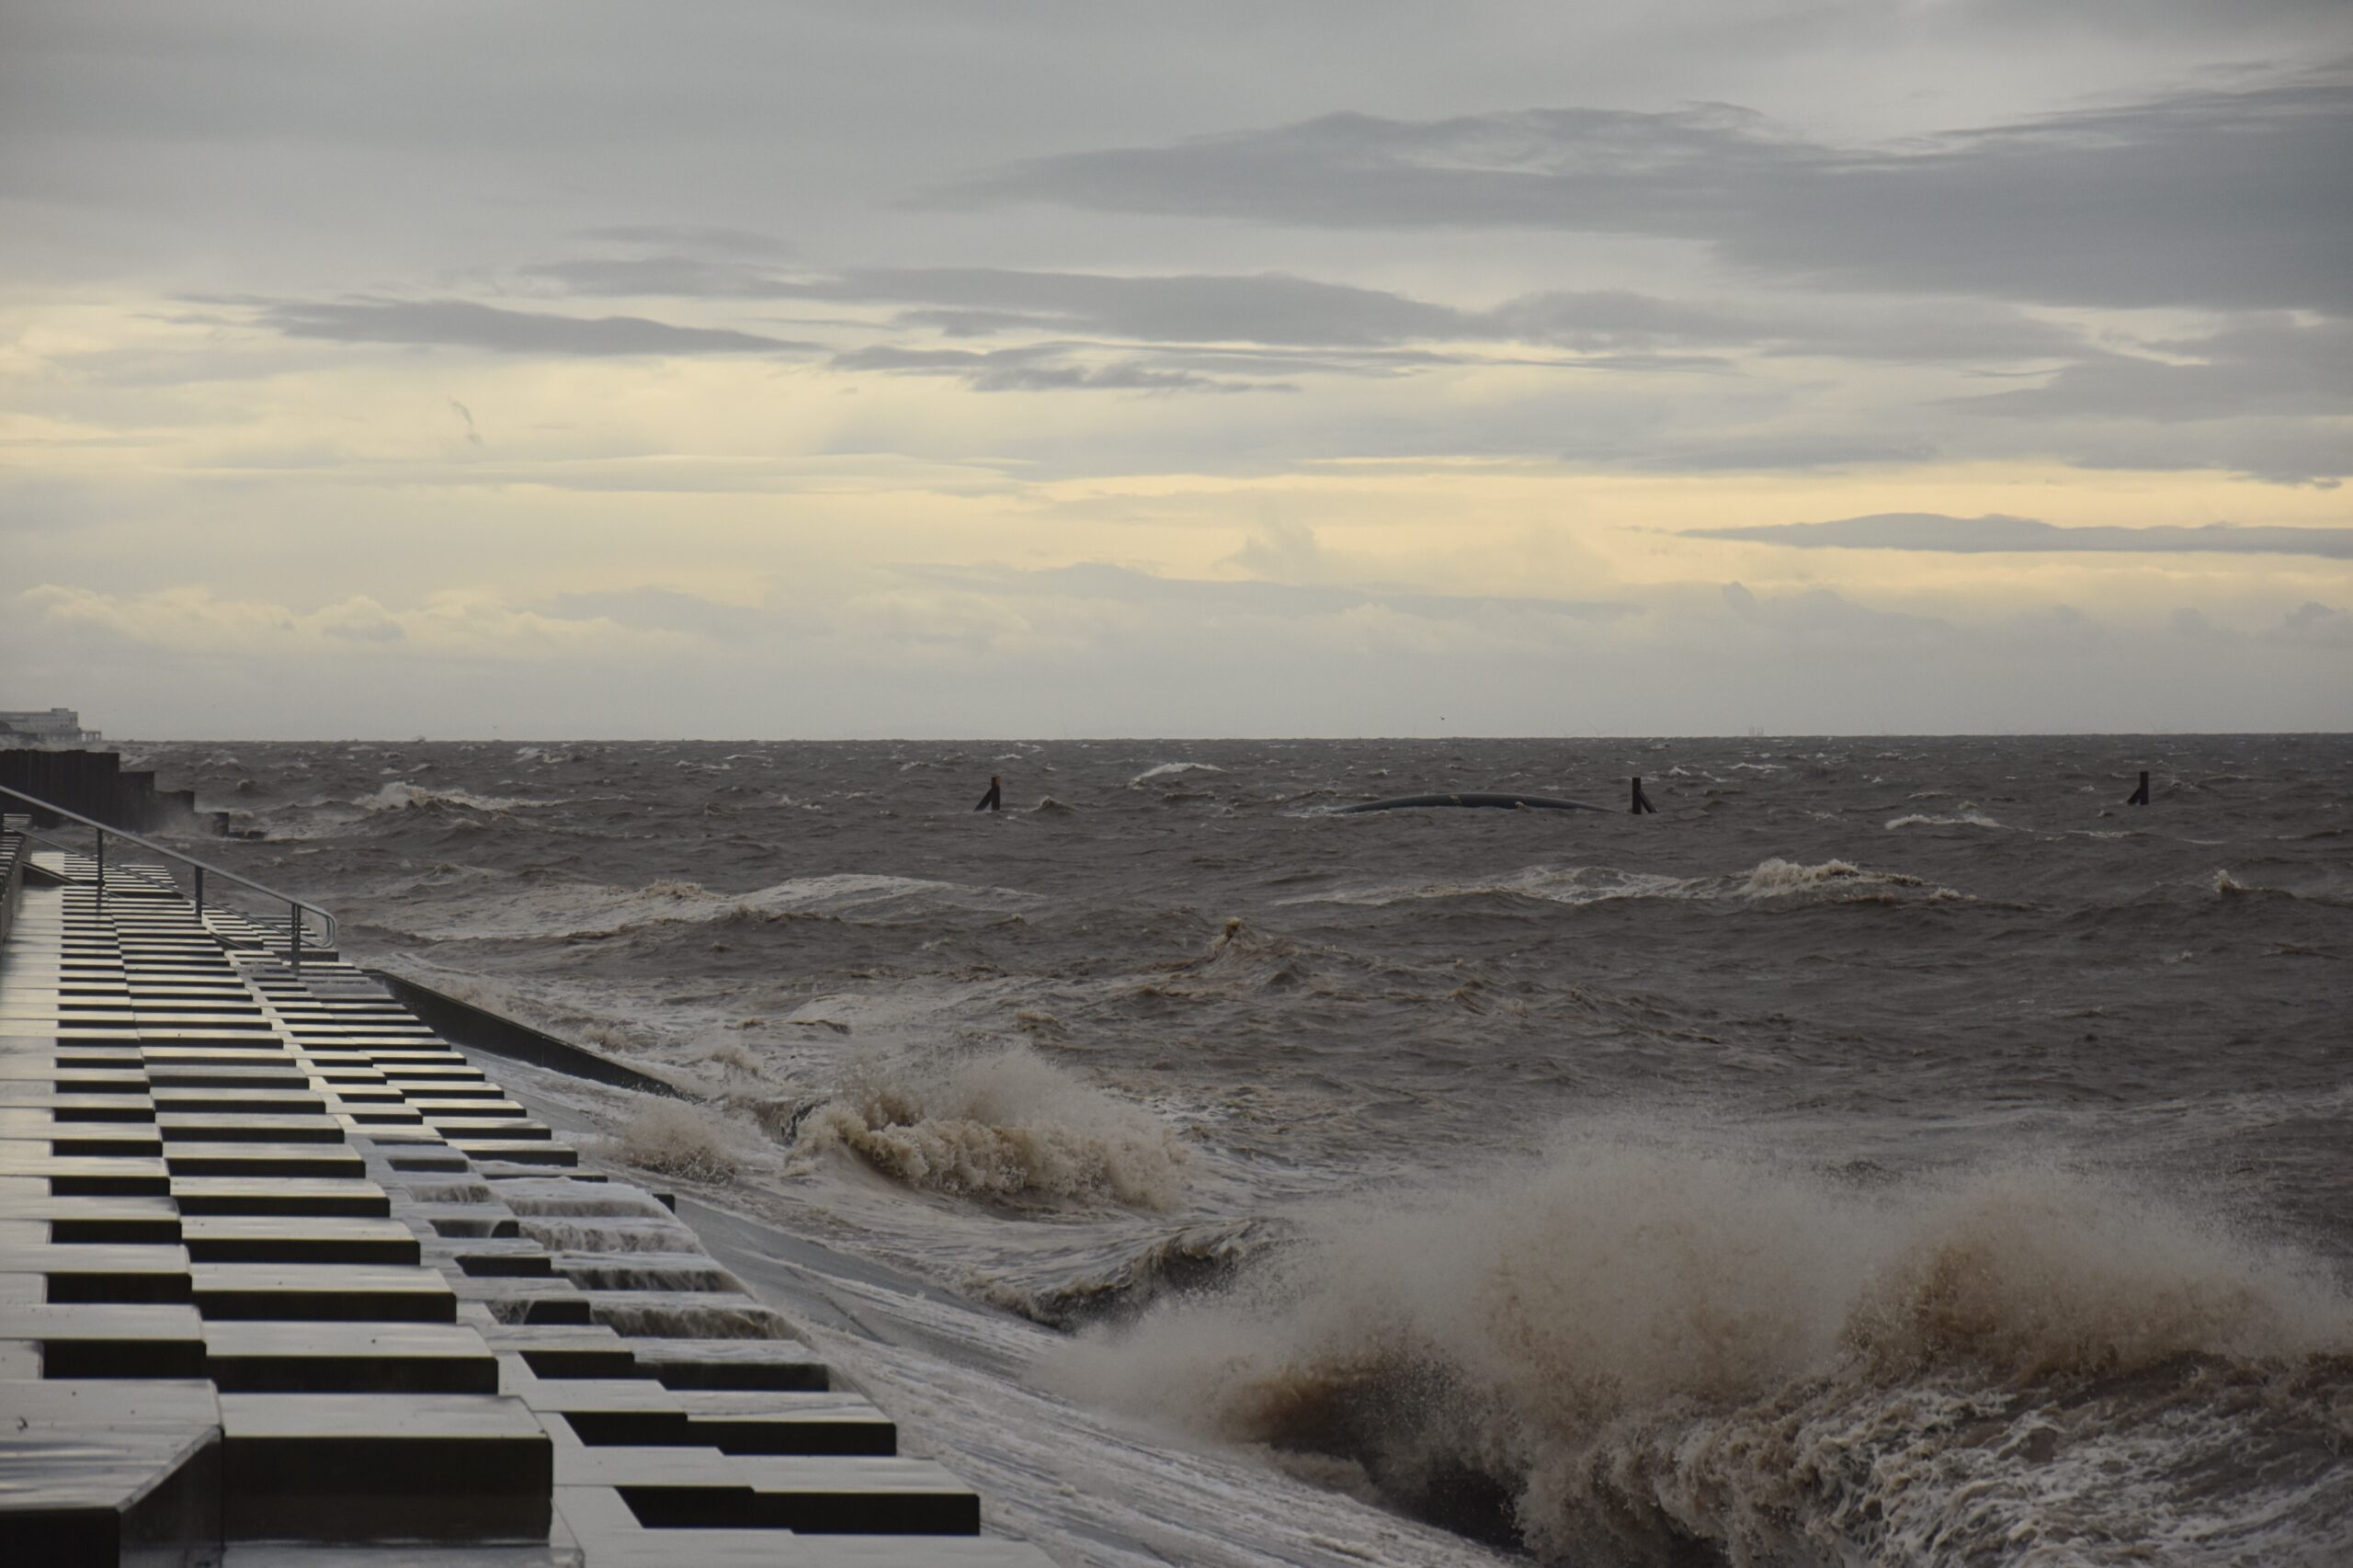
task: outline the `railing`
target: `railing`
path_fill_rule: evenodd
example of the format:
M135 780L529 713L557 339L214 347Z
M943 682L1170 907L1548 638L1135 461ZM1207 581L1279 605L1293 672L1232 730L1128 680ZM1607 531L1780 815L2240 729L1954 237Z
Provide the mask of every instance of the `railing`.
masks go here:
M70 820L93 830L98 901L104 903L106 848L108 837L120 838L193 870L193 898L198 916L203 916L207 874L284 903L288 909L289 956L293 968L301 969L305 937L305 915L315 915L321 923L322 946L332 952L339 946L339 924L332 913L250 879L206 862L135 833L111 826L24 792L0 785L0 796L29 805L36 812ZM22 830L26 837L71 852L74 847L28 827Z

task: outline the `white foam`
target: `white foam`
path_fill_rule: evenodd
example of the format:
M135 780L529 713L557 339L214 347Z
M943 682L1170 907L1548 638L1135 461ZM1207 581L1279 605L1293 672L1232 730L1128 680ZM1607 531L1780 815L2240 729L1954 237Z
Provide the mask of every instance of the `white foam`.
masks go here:
M1995 1562L2003 1542L2056 1532L2130 1543L2156 1529L2188 1545L2268 1529L2275 1504L2313 1512L2303 1494L2168 1484L2165 1478L2237 1460L2254 1422L2288 1422L2314 1464L2327 1453L2325 1397L2292 1393L2293 1369L2353 1351L2353 1305L2315 1260L2241 1241L2211 1220L2151 1201L2115 1183L2049 1166L2016 1165L1871 1197L1772 1164L1663 1142L1583 1141L1471 1184L1333 1209L1236 1295L1156 1308L1132 1332L1083 1341L1062 1360L1062 1386L1128 1411L1175 1420L1210 1437L1347 1458L1407 1503L1429 1476L1483 1471L1517 1494L1518 1523L1542 1553L1581 1559L1677 1533L1712 1543L1734 1561L1782 1560L1797 1549L1848 1561ZM2188 1358L2205 1358L2228 1372L2120 1392L2117 1379ZM2043 1426L2065 1428L2066 1464L2026 1462ZM2226 1385L2282 1379L2275 1411Z

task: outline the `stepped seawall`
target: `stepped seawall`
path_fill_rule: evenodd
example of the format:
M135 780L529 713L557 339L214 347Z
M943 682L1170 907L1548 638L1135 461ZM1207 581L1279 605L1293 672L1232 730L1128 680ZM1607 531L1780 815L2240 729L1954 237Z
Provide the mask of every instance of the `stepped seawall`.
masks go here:
M983 1535L981 1499L939 1465L901 1456L893 1422L835 1377L783 1315L747 1294L654 1193L593 1168L375 981L326 952L294 953L225 911L198 909L160 866L93 858L0 835L0 1563L226 1563L231 1568L460 1561L469 1568L761 1563L784 1568L1046 1568L1035 1548Z

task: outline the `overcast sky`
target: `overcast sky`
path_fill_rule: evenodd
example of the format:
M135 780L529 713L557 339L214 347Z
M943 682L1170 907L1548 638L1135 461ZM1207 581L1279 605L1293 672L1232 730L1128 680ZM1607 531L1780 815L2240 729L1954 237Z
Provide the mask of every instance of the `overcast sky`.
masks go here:
M13 0L0 29L0 708L69 705L117 736L284 737L1400 734L2353 728L2353 7L2339 0L1665 0L1643 6L1369 0L631 5Z

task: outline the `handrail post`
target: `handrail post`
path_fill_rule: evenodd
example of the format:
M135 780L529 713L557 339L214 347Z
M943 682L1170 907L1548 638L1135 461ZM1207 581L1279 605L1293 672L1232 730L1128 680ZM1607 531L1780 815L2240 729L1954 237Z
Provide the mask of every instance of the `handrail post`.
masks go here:
M301 964L302 940L303 934L301 906L289 903L290 937L290 945L291 967L299 973Z
M105 831L103 827L95 829L95 857L97 867L97 888L96 902L102 906L105 889Z
M195 913L200 924L203 918L205 896L205 869L200 864L193 868L194 897Z

